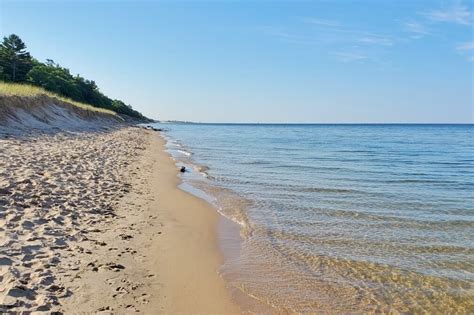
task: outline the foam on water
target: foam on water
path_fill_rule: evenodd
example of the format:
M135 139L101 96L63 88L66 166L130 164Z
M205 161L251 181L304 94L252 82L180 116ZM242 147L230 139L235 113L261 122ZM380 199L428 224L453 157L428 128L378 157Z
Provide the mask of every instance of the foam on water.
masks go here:
M242 227L242 232L246 231L248 234L249 230L246 218L242 210L245 206L244 199L236 195L232 191L216 187L212 182L213 178L208 175L209 167L197 164L191 158L192 153L185 150L175 148L184 148L185 146L174 139L163 133L162 136L166 141L166 150L175 161L178 167L184 166L187 171L180 175L184 182L178 187L183 190L205 200L216 208L217 211L223 216ZM235 207L236 203L241 203L240 207ZM228 205L232 202L232 206Z
M182 188L212 203L222 215L239 224L243 241L239 246L238 255L228 255L221 272L234 291L284 312L467 312L474 312L474 209L473 200L474 178L473 125L199 125L167 124L167 149L179 165L190 170L184 174ZM250 303L253 309L262 311Z

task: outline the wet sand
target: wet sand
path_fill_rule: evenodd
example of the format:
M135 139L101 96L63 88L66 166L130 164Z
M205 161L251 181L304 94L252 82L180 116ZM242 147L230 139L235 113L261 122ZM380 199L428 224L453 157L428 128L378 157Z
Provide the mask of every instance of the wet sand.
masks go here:
M153 131L130 127L106 132L93 132L42 134L19 137L0 138L0 271L0 311L19 312L23 311L96 312L126 313L137 311L148 313L201 314L230 314L241 312L232 301L224 281L216 273L223 260L217 242L218 214L208 203L176 188L180 182L177 168L164 150L164 141Z

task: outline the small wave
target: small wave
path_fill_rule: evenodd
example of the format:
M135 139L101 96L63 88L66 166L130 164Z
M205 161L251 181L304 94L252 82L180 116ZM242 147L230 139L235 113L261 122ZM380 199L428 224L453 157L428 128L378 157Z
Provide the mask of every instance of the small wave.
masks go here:
M251 237L253 231L246 210L249 207L250 201L242 197L231 190L213 185L208 181L200 181L198 182L194 181L187 184L195 190L203 192L206 196L211 196L213 201L211 203L216 209L219 214L234 222L240 226L240 233L243 238ZM209 203L209 198L207 200Z
M301 171L299 170L310 171L352 171L352 169L341 167L320 166L308 165L300 164L302 165L281 164L279 165L271 166L274 168L281 169L296 170Z
M432 161L431 164L442 165L448 165L453 166L464 165L465 163L461 161L457 162L440 161Z
M238 164L245 165L266 165L273 164L269 161L261 160L257 160L255 161L241 162Z
M210 168L208 166L204 166L204 165L202 166L198 166L198 171L207 175L207 171L208 172Z
M452 183L455 181L449 181L443 180L443 181L427 179L399 179L395 180L387 180L384 182L393 183Z
M447 254L458 254L462 253L470 255L474 255L474 249L472 248L465 247L453 245L435 244L426 244L421 245L413 244L404 245L408 248L413 252L431 254L438 254L442 253Z
M295 189L295 190L303 192L307 192L326 193L361 193L362 191L350 189L338 188L334 188L314 187L302 187L304 188L299 188Z
M180 149L176 150L176 151L181 153L187 156L191 156L193 154L189 152L184 150L178 150Z
M373 153L377 151L375 150L338 150L335 152L348 153Z
M213 178L209 176L208 172L210 168L208 166L202 165L193 165L193 167L196 171L197 172L208 179Z

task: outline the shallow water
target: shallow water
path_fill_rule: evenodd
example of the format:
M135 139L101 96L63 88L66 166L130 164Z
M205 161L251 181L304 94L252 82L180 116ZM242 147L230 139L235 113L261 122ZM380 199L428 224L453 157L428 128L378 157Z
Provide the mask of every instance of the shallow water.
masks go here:
M205 124L160 124L168 141L168 150L178 162L192 168L183 176L185 189L196 192L216 206L223 215L240 224L243 241L239 255L229 255L221 271L231 287L280 311L317 312L422 312L474 312L474 125L227 125Z

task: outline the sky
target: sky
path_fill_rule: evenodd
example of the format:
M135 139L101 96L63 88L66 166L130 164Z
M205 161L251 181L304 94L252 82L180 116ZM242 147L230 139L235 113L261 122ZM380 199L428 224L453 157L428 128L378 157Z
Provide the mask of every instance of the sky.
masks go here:
M473 14L474 2L455 0L411 0L225 1L44 1L0 0L0 36L16 33L23 39L32 55L41 61L51 59L88 79L95 80L102 92L112 98L121 99L149 117L162 120L179 120L203 122L387 123L472 123L474 119L474 92L473 77L474 63Z

